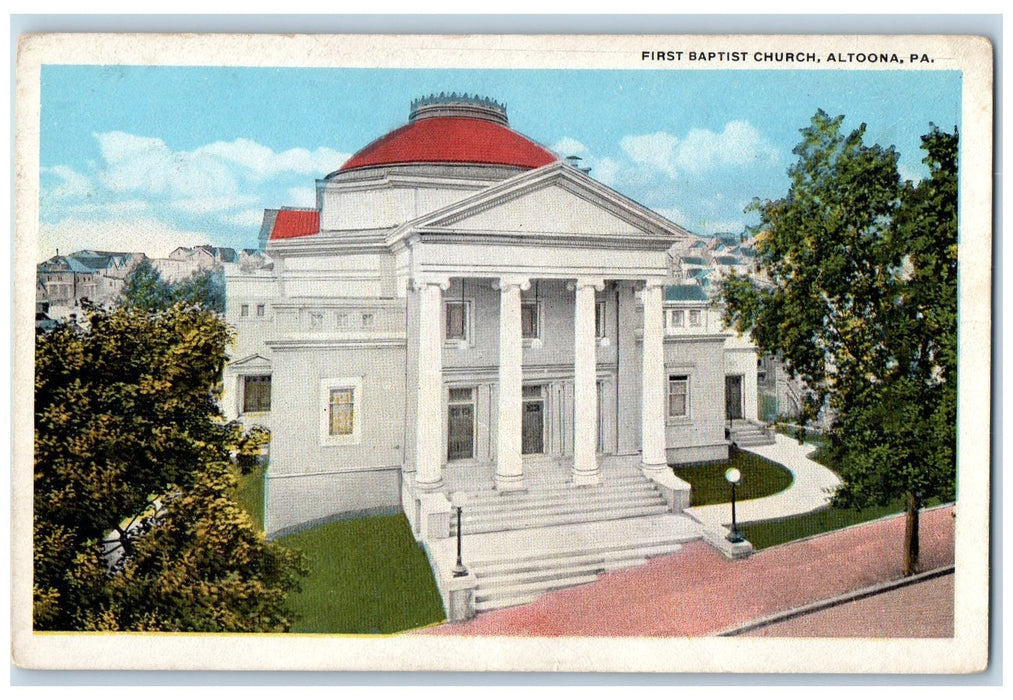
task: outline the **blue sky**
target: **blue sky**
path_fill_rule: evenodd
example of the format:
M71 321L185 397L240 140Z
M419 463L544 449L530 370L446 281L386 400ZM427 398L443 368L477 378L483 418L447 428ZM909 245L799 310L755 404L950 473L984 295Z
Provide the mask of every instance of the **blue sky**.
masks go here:
M313 205L314 180L338 168L349 155L407 120L410 100L439 91L478 93L506 103L511 127L563 155L580 155L595 178L699 234L741 230L753 220L742 211L752 199L783 196L798 134L818 108L845 116L848 129L867 123L867 141L898 147L902 176L913 180L925 175L919 138L932 122L948 130L960 124L960 73L936 71L728 71L416 70L43 66L42 79L40 162L41 170L39 259L83 248L141 251L159 257L179 245L208 244L254 248L264 208Z

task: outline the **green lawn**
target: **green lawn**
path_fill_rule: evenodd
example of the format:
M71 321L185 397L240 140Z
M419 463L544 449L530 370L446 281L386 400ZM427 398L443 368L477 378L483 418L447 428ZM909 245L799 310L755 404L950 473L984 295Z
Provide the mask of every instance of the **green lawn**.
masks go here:
M751 453L732 449L729 461L680 466L674 469L675 475L691 484L693 488L691 506L697 506L730 502L731 498L731 488L724 476L726 470L733 467L738 468L742 474L742 479L736 490L736 500L743 500L768 496L779 492L789 487L793 480L791 473L780 465Z
M298 617L292 631L307 633L391 633L445 620L444 611L425 553L417 544L403 515L355 518L323 524L280 538L278 542L289 548L301 550L307 557L311 572L302 582L302 591L292 595L291 604ZM241 477L236 498L262 529L264 502L264 467Z
M266 467L258 466L249 474L240 476L239 483L236 493L236 497L240 505L244 508L254 521L258 528L263 531L264 493L264 476Z
M293 632L312 633L391 633L443 621L445 617L441 601L424 551L416 544L404 515L364 517L324 524L278 539L281 544L301 551L308 557L311 575L303 581L302 592L292 595L292 605L298 616Z
M861 523L904 512L905 508L902 500L898 500L887 505L870 507L860 510L832 507L818 512L781 521L739 526L740 530L749 542L758 550L811 536L825 533ZM928 502L927 507L939 505L938 499Z

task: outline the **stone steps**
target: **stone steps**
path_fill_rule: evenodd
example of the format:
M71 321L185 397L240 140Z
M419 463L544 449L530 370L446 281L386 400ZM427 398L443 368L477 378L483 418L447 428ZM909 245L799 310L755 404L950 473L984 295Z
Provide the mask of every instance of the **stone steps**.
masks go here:
M465 534L475 534L513 530L519 530L585 523L595 521L617 520L663 514L668 512L668 506L663 502L657 505L602 509L591 511L581 510L570 512L523 516L505 516L492 518L467 525L461 524ZM451 536L456 536L456 522L452 522Z
M535 509L550 508L558 505L577 504L593 505L611 500L627 500L635 498L658 496L658 492L649 484L641 483L618 487L608 487L570 489L556 493L533 495L527 497L503 496L495 500L481 503L466 502L461 515L466 519L473 516L508 511L513 513Z
M745 421L733 421L729 431L729 437L732 443L738 447L745 447L767 445L775 444L774 436L764 428L755 424Z
M474 605L477 612L529 603L548 592L594 582L602 573L644 564L649 558L679 551L682 541L673 533L632 526L632 521L639 518L666 516L671 510L657 488L638 469L603 469L600 485L579 486L563 482L540 484L523 492L503 492L487 489L469 492L462 513L462 533L464 537L518 531L517 535L498 535L516 541L518 545L485 551L477 558L465 556L465 564L476 578ZM451 538L457 535L456 517L451 516ZM629 537L616 539L614 532L630 532Z
M478 583L475 593L475 609L479 612L529 603L548 592L594 582L601 574L644 564L649 558L674 553L681 548L680 542L673 539L666 542L640 545L634 544L620 546L587 547L571 553L552 553L537 557L517 557L513 561L504 558L494 563L474 562L471 567Z
M641 475L612 481L603 485L585 487L563 486L523 493L511 492L495 495L469 496L462 513L462 531L465 535L472 534L545 527L559 525L639 517L667 512L668 508L662 495ZM457 536L457 518L451 516L450 535Z

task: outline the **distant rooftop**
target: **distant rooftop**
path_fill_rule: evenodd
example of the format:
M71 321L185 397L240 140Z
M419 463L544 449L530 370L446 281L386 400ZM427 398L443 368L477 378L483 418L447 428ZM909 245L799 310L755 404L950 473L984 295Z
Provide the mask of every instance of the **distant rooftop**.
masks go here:
M670 285L666 286L665 301L693 301L708 302L709 298L705 291L700 285L694 284L683 284L679 285Z

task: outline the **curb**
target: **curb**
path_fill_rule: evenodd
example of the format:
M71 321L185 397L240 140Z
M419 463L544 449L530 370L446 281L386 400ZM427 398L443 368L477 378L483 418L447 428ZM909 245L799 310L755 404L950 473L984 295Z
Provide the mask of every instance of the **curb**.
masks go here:
M781 622L786 621L907 586L954 573L954 564L899 579L877 584L827 599L770 615L714 633L714 636L725 637L736 636Z

